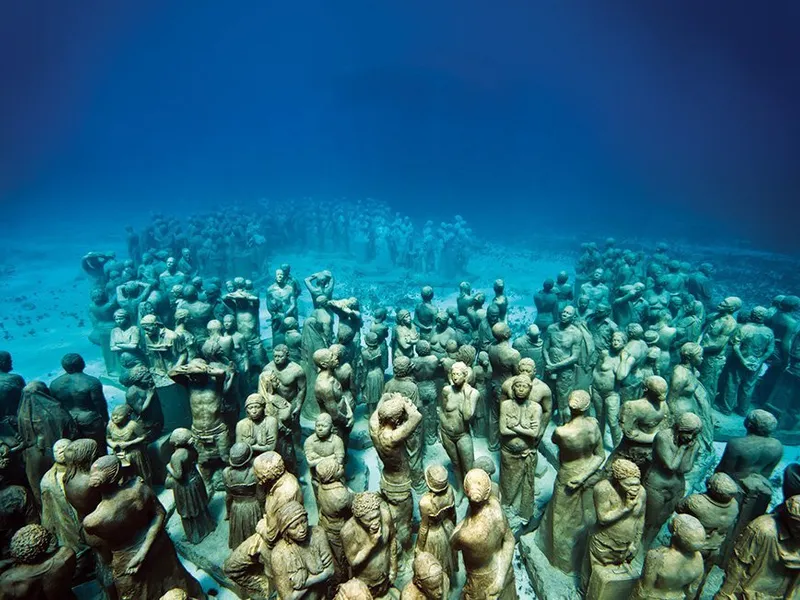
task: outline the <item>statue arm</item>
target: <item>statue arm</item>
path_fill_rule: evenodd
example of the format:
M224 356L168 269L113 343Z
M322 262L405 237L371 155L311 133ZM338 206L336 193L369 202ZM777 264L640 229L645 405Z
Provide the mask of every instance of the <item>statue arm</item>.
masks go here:
M620 360L616 370L616 377L617 381L622 381L628 376L635 362L634 358L627 350L623 349L620 354Z
M664 568L662 553L658 550L652 550L647 553L644 563L642 575L637 585L637 587L642 595L641 597L646 597L648 590L654 590L657 582L659 572ZM686 598L693 598L693 595L687 595Z
M472 420L476 410L479 397L478 391L467 384L465 387L465 397L464 402L462 405L462 416L465 422L469 422Z
M505 400L500 404L499 411L499 432L501 436L514 436L516 432L513 428L509 426L509 417L507 413L507 406L509 402L514 402L511 400Z
M422 502L420 502L420 521L417 539L415 549L415 554L419 553L426 547L429 530L429 508L426 502L424 506Z
M496 578L494 584L497 594L503 589L509 570L513 568L512 564L515 544L513 533L507 523L504 523L505 527L505 533L503 538L502 545L497 554L498 566L495 576ZM502 518L505 522L505 517Z
M672 430L663 430L655 436L653 446L653 461L658 463L666 470L673 473L678 470L684 457L684 453L681 448L675 448L672 443L671 439L673 435Z
M265 443L262 445L255 443L251 444L252 449L257 452L263 452L275 450L277 441L278 429L278 422L276 418L271 416L265 416L265 422L266 436Z
M292 402L292 416L295 417L301 410L303 401L306 395L307 385L307 381L305 373L301 370L296 380L297 386L297 393Z
M153 509L154 514L143 542L139 549L127 566L126 573L131 574L136 574L147 556L159 533L163 530L166 516L165 510L152 494L152 492L148 490L149 502Z
M405 405L407 420L394 430L393 431L393 438L396 440L405 440L416 428L422 422L422 415L415 405L409 400Z
M340 465L344 465L346 453L344 446L343 440L337 435L334 441L334 456L337 461Z
M598 523L603 526L610 526L629 514L632 510L632 506L628 506L624 501L620 501L617 507L611 498L612 490L596 486L594 490L593 497ZM612 486L609 482L608 487Z

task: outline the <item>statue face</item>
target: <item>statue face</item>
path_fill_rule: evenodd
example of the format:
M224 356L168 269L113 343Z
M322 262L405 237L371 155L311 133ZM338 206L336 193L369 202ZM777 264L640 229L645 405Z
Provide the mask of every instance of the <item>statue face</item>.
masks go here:
M638 496L640 492L641 488L641 482L639 478L634 477L630 477L619 481L620 487L626 495L630 498L634 498Z
M119 426L125 424L129 418L125 415L119 413L115 414L112 413L111 418L112 421L115 425Z
M421 588L426 598L441 600L443 597L443 572L441 569L437 569L434 573L431 573L425 580L419 580L415 579L415 583Z
M274 351L274 361L277 366L282 367L289 363L289 356L288 351L282 348Z
M53 448L55 463L62 465L66 464L65 451L69 443L57 443Z
M450 377L453 385L457 386L461 386L466 382L467 378L467 372L462 369L452 369Z
M332 422L328 420L317 420L315 423L315 432L318 437L324 439L330 436L332 432Z
M690 432L682 431L678 433L677 438L679 445L689 445L693 443L696 439L699 432Z
M531 387L529 383L523 380L518 380L514 382L512 387L514 394L517 399L524 399L528 397L531 391Z
M286 277L284 271L281 269L277 269L275 275L275 280L277 284L281 285L286 281Z
M225 315L223 319L223 325L226 331L229 332L234 329L236 324L235 319L232 315Z
M562 311L560 317L560 322L563 324L571 324L575 316L575 312L574 308L570 306L566 306Z
M156 323L145 323L141 325L141 326L145 333L149 335L152 335L158 331L158 324Z
M246 408L246 412L249 418L253 420L259 420L263 419L265 411L264 406L260 404L250 403Z
M381 514L379 508L375 508L363 516L358 518L358 520L364 529L373 534L377 534L381 529Z
M128 319L127 315L119 314L114 316L114 320L116 325L121 328L125 326L127 324L128 320Z
M307 518L299 518L287 528L285 533L289 538L295 542L302 543L307 539L309 531Z
M411 315L409 314L404 314L401 323L406 326L410 326L412 321Z
M603 273L602 269L595 269L595 270L592 275L592 281L594 284L598 284L602 282L603 274Z
M621 351L625 344L623 335L618 332L612 335L611 342L611 346L613 350Z
M175 258L171 257L167 259L166 264L166 268L171 271L175 269L176 267L176 263Z

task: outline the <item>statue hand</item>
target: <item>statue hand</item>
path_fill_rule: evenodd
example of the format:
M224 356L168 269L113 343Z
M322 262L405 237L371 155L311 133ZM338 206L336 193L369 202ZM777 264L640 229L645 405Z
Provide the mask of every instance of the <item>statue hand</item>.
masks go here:
M129 562L125 570L125 574L132 575L136 574L140 569L145 557L137 553Z

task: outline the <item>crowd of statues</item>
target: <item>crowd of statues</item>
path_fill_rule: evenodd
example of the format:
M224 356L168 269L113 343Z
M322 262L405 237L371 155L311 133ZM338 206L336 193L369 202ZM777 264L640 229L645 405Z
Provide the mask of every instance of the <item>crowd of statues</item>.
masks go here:
M694 268L671 258L665 245L650 254L620 249L613 240L583 246L574 283L564 271L534 295L535 322L512 325L503 279L487 295L462 281L455 307L437 307L433 287L423 286L415 310L378 308L363 315L358 298L336 298L336 278L327 270L296 279L289 264L282 264L263 293L246 277L220 278L232 263L193 253L199 239L231 238L226 244L258 245L256 227L233 212L216 230L196 218L182 229L159 217L143 235L131 235L130 258L121 262L109 253L88 253L82 264L92 280L92 341L101 348L107 374L125 391L125 401L109 412L101 381L85 373L84 358L74 353L62 357L63 374L47 384L15 375L9 353L0 353L0 588L7 598L68 598L71 585L95 577L109 599L205 598L203 590L178 560L155 489L170 488L187 544L199 545L219 527L227 527L229 555L222 569L243 598L444 599L457 590L467 600L517 598L513 560L519 537L533 531L549 568L573 577L585 598L697 598L715 565L726 571L717 599L800 597L800 466L791 463L784 474L783 499L772 512L773 474L784 454L775 432L795 426L800 350L799 298L779 295L769 306L746 309L735 295L718 300L710 264ZM346 475L356 426L361 426L379 459L378 489L351 490ZM714 453L715 412L742 414L747 435L729 438L720 462L711 461L704 488L687 490L687 477ZM538 463L546 454L558 473L544 514L536 514L543 481ZM214 494L225 496L224 525L208 509ZM310 296L311 311L301 316L299 298ZM269 314L262 334L261 301ZM437 460L439 443L450 462Z

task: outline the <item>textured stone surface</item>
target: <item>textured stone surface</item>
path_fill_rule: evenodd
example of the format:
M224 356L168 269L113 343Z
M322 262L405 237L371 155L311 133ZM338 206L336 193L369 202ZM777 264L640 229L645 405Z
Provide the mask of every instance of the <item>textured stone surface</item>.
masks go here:
M537 543L538 531L521 536L518 545L519 552L528 575L534 592L538 598L546 600L554 599L561 600L580 600L582 597L579 591L579 579L577 575L568 575L551 566L549 562Z

